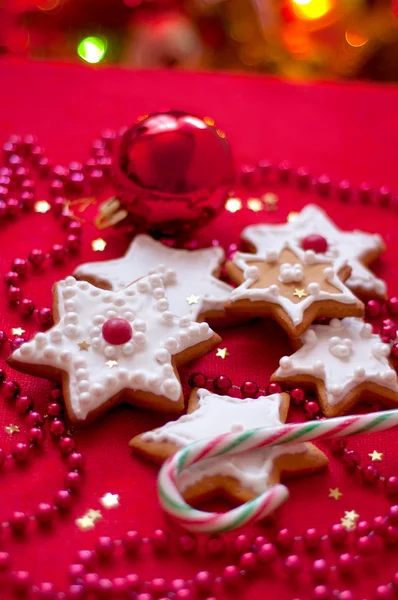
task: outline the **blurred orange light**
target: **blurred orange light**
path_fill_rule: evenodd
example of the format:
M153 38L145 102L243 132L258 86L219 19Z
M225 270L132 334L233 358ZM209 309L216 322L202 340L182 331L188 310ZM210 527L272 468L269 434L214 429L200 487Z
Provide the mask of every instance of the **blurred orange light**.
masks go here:
M304 20L314 20L319 19L325 16L333 7L333 0L292 0L293 9L297 17Z
M364 46L369 40L369 39L366 35L354 32L351 32L347 30L345 34L345 37L348 44L353 47L358 48Z

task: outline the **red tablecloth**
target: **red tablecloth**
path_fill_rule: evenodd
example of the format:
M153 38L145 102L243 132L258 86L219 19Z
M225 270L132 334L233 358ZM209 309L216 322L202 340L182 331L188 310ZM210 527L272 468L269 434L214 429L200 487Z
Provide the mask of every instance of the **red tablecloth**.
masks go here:
M0 62L0 133L4 142L10 133L36 133L54 164L86 159L91 140L105 127L118 128L131 122L137 115L168 107L212 116L229 137L238 163L266 158L276 163L285 158L295 166L307 166L316 176L327 172L335 181L345 177L358 184L365 179L376 186L387 184L398 192L396 148L398 130L397 89L362 85L319 84L315 85L291 84L258 77L174 72L134 72L116 69L94 69L71 65L12 64ZM211 569L217 577L232 560L230 553L216 559L209 559L202 550L194 557L186 558L176 549L176 526L166 521L158 504L155 485L157 468L130 454L127 444L131 436L165 422L163 417L126 407L118 407L96 423L75 433L79 447L87 457L87 467L81 494L68 515L57 523L53 531L38 534L34 527L27 538L3 543L12 552L14 568L31 570L35 581L51 580L65 590L67 565L73 562L77 549L92 548L98 535L108 534L117 538L128 529L137 529L148 537L157 526L171 530L173 541L170 552L163 558L145 554L131 562L121 560L100 569L107 577L137 571L147 580L157 576L191 578L199 569ZM386 512L389 503L381 488L364 488L359 476L346 473L338 460L332 456L329 471L290 482L291 498L277 514L277 527L289 527L297 535L312 525L324 533L348 511L354 510L365 520ZM290 211L299 209L310 200L323 204L338 224L347 229L357 227L384 235L389 250L376 267L378 274L388 280L390 294L398 293L396 256L398 245L396 234L397 216L392 209L321 199L312 192L304 193L287 186L267 186L281 196L277 212L256 214L246 209L234 214L226 213L196 236L204 246L217 237L224 247L238 239L241 226L264 219L282 222ZM252 378L264 386L282 354L290 352L287 338L276 325L264 322L221 331L223 342L230 354L225 361L212 354L181 371L184 385L190 372L201 370L211 377L223 372L237 384ZM42 453L35 454L27 467L11 469L2 474L0 520L6 520L13 509L32 512L39 501L51 501L55 492L63 486L64 465L55 446L47 439ZM0 274L6 273L13 258L26 255L34 247L47 247L65 238L52 214L43 215L31 213L0 227ZM39 276L29 276L22 287L39 307L50 305L52 283L70 273L79 262L120 256L128 242L110 230L101 235L109 242L105 252L94 254L89 243L99 234L91 223L86 225L81 253L57 268L48 266ZM353 589L356 599L373 599L375 586L389 581L398 564L396 547L362 561L355 577L345 581L332 574L330 585L333 590ZM310 598L312 586L306 574L291 585L277 566L273 575L263 573L247 581L237 593L238 598ZM367 454L375 449L385 454L380 466L383 475L398 474L396 431L381 435L365 436L348 441L350 448L358 450L367 464ZM103 519L92 532L80 532L73 521L91 508L100 509L99 498L107 492L120 494L120 508L103 512ZM29 336L36 332L36 320L23 321L17 310L9 308L5 292L0 289L0 328L9 334L11 327L23 326ZM12 372L25 393L32 395L39 410L44 412L48 383ZM0 444L7 449L11 442L3 427L12 423L22 423L12 405L0 398ZM338 502L328 497L330 487L342 490L344 496ZM274 529L257 525L250 531L272 536ZM336 554L326 544L322 553L335 565ZM2 368L9 348L3 348L0 357ZM8 593L0 591L0 598L6 600ZM310 565L311 556L303 562Z

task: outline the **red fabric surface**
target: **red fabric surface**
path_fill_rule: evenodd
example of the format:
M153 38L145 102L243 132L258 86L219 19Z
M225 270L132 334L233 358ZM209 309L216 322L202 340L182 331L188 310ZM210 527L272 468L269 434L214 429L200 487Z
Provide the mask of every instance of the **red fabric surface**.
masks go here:
M357 184L366 179L375 185L387 184L397 191L396 144L398 132L397 89L358 85L296 85L255 77L91 69L81 66L2 63L0 67L0 129L2 141L11 133L36 133L54 164L86 159L91 141L106 127L118 128L129 123L139 114L170 107L212 116L229 137L238 164L266 158L276 162L286 158L295 166L308 166L316 176L327 172L333 179L348 178ZM202 550L195 557L183 557L176 548L176 527L166 520L158 504L155 485L157 468L130 453L127 444L132 436L165 422L162 416L122 406L114 410L94 424L76 432L79 448L88 458L82 491L70 514L56 523L54 530L44 534L33 529L26 539L7 541L15 568L31 570L35 581L51 580L65 590L67 565L73 562L77 549L92 548L98 535L109 534L117 538L127 530L136 528L145 536L160 526L174 533L170 552L162 559L145 552L132 562L121 560L99 569L108 577L135 571L149 579L157 576L191 578L198 570L210 568L217 576L233 559L230 554L210 560ZM291 210L298 210L310 200L323 204L339 226L348 229L356 227L383 234L389 249L376 266L377 273L388 281L390 295L398 294L396 255L398 251L396 234L397 216L392 209L339 202L335 197L322 201L312 192L300 192L289 186L268 185L263 191L276 190L281 201L276 213L254 213L245 209L234 214L226 213L196 235L202 246L217 238L224 247L238 240L242 226L261 220L281 222ZM381 488L364 488L358 475L348 474L333 455L327 472L289 482L291 498L277 513L277 527L289 527L297 535L312 525L325 533L330 525L339 521L345 511L356 510L361 519L371 519L387 510L389 503ZM290 352L287 336L274 324L265 321L219 331L230 354L225 361L212 354L181 370L186 393L189 373L200 370L212 377L223 372L237 384L253 379L263 386L275 368L281 355ZM6 520L13 509L32 512L39 501L51 501L55 492L63 486L64 467L57 448L47 439L43 451L36 454L25 468L13 468L2 475L0 521ZM27 214L1 228L0 274L6 273L13 258L26 256L33 247L46 248L65 237L52 212L45 215ZM109 243L104 253L93 253L89 242L100 235L90 222L84 225L82 252L59 267L49 266L39 274L28 276L22 287L39 307L51 305L51 284L71 272L80 262L121 256L129 241L110 229L100 234ZM373 599L375 586L389 581L398 564L396 551L388 550L363 561L356 576L344 582L333 574L330 587L337 590L352 589L357 599ZM310 598L312 586L306 574L292 585L278 568L270 576L265 573L247 581L235 596L243 599L276 598ZM364 463L368 462L367 453L376 450L385 453L380 468L383 475L398 474L397 432L390 432L348 440L350 448L359 450ZM80 532L73 522L89 508L100 509L99 498L107 492L120 494L120 508L103 512L103 519L92 532ZM30 337L37 330L35 319L24 321L16 310L8 307L5 292L0 289L0 328L10 334L10 328L22 326ZM24 393L31 394L43 414L49 383L17 373L6 371L21 384ZM4 432L4 425L21 422L12 405L0 397L0 446L9 447L10 439ZM272 536L274 529L260 524L249 531ZM338 501L328 498L329 488L339 487L344 496ZM336 555L325 543L323 554L334 564ZM0 354L1 368L7 355L7 347ZM0 599L8 599L7 593L0 591Z

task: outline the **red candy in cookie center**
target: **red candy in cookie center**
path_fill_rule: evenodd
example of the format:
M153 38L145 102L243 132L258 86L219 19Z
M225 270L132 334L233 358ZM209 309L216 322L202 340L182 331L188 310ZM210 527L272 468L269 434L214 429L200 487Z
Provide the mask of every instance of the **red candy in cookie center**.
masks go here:
M323 236L316 234L311 234L307 236L302 240L302 248L305 250L312 250L316 253L324 253L328 250L328 245L327 241Z
M128 342L131 338L133 333L132 328L130 324L127 320L120 318L111 318L104 323L102 329L102 335L106 342L113 345L120 345Z

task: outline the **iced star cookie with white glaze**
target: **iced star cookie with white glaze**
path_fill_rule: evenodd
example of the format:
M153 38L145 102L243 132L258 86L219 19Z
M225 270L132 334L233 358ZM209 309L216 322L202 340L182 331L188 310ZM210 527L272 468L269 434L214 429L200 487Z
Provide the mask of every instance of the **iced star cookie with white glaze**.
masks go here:
M228 458L219 457L201 462L184 471L178 484L187 501L193 503L209 499L215 496L225 497L235 503L243 503L256 497L284 477L307 474L326 467L328 463L327 457L313 444L305 443L298 443L251 451ZM276 394L265 397L241 399L217 395L204 389L197 389L192 392L188 407L188 414L157 429L140 434L131 440L130 445L136 452L158 463L162 463L180 449L195 441L234 431L244 432L250 429L261 427L278 427L286 421L289 405L289 394Z
M258 253L264 253L270 250L279 251L288 242L293 248L312 249L322 258L333 259L337 272L345 262L353 269L345 284L363 300L376 297L386 299L386 283L374 275L367 267L386 250L382 237L378 234L369 234L359 230L347 231L340 230L320 207L310 204L303 208L294 220L285 224L259 224L246 227L242 232L242 238L251 250Z
M159 275L153 274L141 279L125 288L115 292L100 289L84 281L78 281L73 277L69 277L55 285L53 310L55 325L48 331L38 333L32 340L21 345L7 361L10 366L27 373L62 381L64 397L70 419L75 422L89 420L122 401L157 411L175 413L182 412L184 401L177 366L202 355L218 345L221 338L210 329L207 323L196 323L186 316L179 318L170 311L162 280Z
M271 249L253 254L237 252L232 261L227 263L228 276L239 286L231 292L230 297L225 306L228 314L246 317L270 317L277 321L291 337L300 336L317 317L328 317L363 316L364 306L343 282L350 275L351 269L346 263L341 261L337 267L332 260L309 249L306 250L288 242Z
M165 283L171 312L180 316L188 315L193 321L216 321L221 323L225 319L224 304L233 288L217 278L226 257L221 247L214 247L196 250L187 250L170 248L147 235L143 234L135 237L123 258L82 264L75 270L74 275L77 279L86 280L99 287L117 292L139 278L155 272L161 273Z
M390 349L388 344L382 343L379 336L372 333L372 327L360 319L344 318L343 320L332 319L328 325L313 325L297 341L299 348L293 355L282 357L279 362L280 366L271 377L272 381L281 382L286 387L302 387L311 391L316 391L322 409L327 418L344 414L362 399L377 400L389 407L398 408L398 389L397 376L389 361Z

